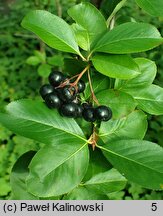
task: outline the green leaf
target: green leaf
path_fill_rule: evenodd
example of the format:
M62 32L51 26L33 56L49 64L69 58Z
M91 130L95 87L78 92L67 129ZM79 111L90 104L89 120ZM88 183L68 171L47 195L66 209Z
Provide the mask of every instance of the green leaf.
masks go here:
M39 58L42 63L45 63L46 61L46 53L43 51L34 50L35 57L36 56Z
M3 179L1 176L0 181L0 198L6 196L11 192L11 188L9 182L7 181L6 180L3 176Z
M42 77L48 77L51 72L51 66L47 64L41 64L38 68L37 70L39 75Z
M130 56L124 55L114 55L100 54L96 54L92 59L93 64L96 69L96 70L105 75L113 78L126 79L130 79L140 74L138 66L135 62Z
M83 134L84 132L85 137L90 137L90 136L92 132L92 128L91 130L92 126L91 122L88 122L86 121L82 118L77 118L76 121L78 124L81 129L82 127Z
M70 119L65 117L61 117L57 110L52 110L46 107L44 103L39 101L25 100L20 100L15 102L10 103L7 107L7 114L4 113L0 113L0 121L4 126L13 131L13 132L46 144L54 144L59 140L60 142L64 142L64 140L67 140L67 137L73 141L79 143L85 141L83 133L78 125L74 119Z
M101 2L100 9L103 13L104 15L105 13L106 17L109 17L114 10L118 4L118 3L122 1L123 0L108 0L110 1L106 0L104 0Z
M110 121L104 123L104 122L101 123L100 132L100 138L105 142L110 142L114 140L119 140L128 138L129 139L143 139L146 133L148 124L147 123L147 117L142 111L136 110L134 111L128 115L116 120L111 119Z
M39 64L40 63L41 63L40 59L36 56L31 56L27 58L26 62L27 64L35 66Z
M12 169L10 178L11 182L12 192L14 196L14 199L19 200L32 200L39 199L28 192L27 191L26 179L29 173L29 171L28 166L32 158L35 154L37 152L31 151L25 153L17 160Z
M108 195L108 199L111 200L122 200L126 198L125 193L125 191L120 191L118 192L109 193Z
M157 69L155 62L152 61L148 59L142 58L136 58L135 61L138 66L139 66L141 74L136 77L132 79L128 80L116 80L115 87L120 90L123 91L128 92L133 89L139 90L137 89L151 85L154 80L156 75Z
M149 50L159 45L163 42L163 39L157 29L153 26L149 24L129 22L130 23L125 23L116 27L112 30L106 33L97 43L93 49L93 51L100 52L116 54L123 54L140 52L144 51Z
M65 58L64 61L64 70L70 74L71 76L74 75L75 75L81 72L87 65L87 63L83 61L75 59L74 57L74 59L70 58Z
M146 112L150 114L157 115L162 115L163 113L163 88L160 87L155 85L151 85L149 86L144 88L134 89L130 89L126 91L130 94L131 94L138 103L138 107Z
M86 36L87 40L84 47L85 49L87 46L87 50L91 49L90 48L91 43L97 39L101 34L107 30L107 27L106 22L103 16L97 8L91 4L82 2L82 3L79 4L74 6L68 10L68 14L74 19L76 23L87 31Z
M146 188L153 189L163 189L163 148L154 143L148 142L149 141L135 140L118 140L120 141L115 141L107 143L104 147L99 147L102 149L105 156L114 167L121 173L130 181L137 183Z
M102 153L100 149L96 148L95 147L95 151L94 149L93 151L91 147L89 150L90 155L89 164L86 174L83 179L82 181L84 182L87 181L94 176L99 173L101 173L107 171L111 168L112 168L111 164L108 162Z
M71 136L67 136L67 140L62 141L58 140L55 144L43 147L34 157L29 165L30 173L27 180L28 191L37 196L45 197L56 196L64 194L70 191L74 188L80 183L86 172L88 166L89 156L88 150L88 146L87 142L83 141L82 143L71 139ZM42 164L42 160L44 161Z
M107 26L111 27L112 28L111 22L113 18L114 16L115 18L116 13L123 7L127 0L121 0L116 6L113 11L110 15L107 20Z
M80 186L76 188L71 192L64 196L63 200L108 200L108 197L106 195L97 193L98 192L87 188L83 186Z
M103 90L109 89L110 85L110 81L109 78L99 73L95 72L95 73L91 78L92 86L95 94L98 93ZM84 92L84 96L86 100L87 99L91 96L91 92L89 83L86 83L86 88Z
M113 115L113 119L117 119L121 117L125 116L134 110L136 106L137 105L135 101L129 94L117 90L109 89L111 90L106 90L102 91L96 95L98 100L99 100L99 103L110 107L112 109Z
M64 63L64 57L61 55L54 55L56 56L48 57L47 59L47 63L51 65L59 67L63 67Z
M126 184L126 180L117 170L113 169L110 170L102 173L100 173L94 176L89 180L83 184L87 188L98 192L98 191L104 194L106 194L122 190L125 186Z
M75 23L73 25L72 23L72 28L75 34L77 42L79 46L80 47L84 50L86 50L86 51L90 49L90 45L89 36L87 30L85 29L81 26Z
M79 49L77 44L75 40L75 37L71 28L64 20L59 17L54 15L47 11L40 10L36 10L28 13L23 20L21 24L25 28L31 31L37 35L49 46L56 49L67 52L75 53L80 55Z
M161 0L136 0L137 4L148 13L151 15L155 16L159 16L163 17L163 1Z

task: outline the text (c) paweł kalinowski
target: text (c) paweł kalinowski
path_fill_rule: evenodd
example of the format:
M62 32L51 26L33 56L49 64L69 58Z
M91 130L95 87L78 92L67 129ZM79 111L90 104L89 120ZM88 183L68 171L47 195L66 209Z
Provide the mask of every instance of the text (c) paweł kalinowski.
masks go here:
M20 211L23 212L29 212L27 211L33 212L52 211L71 211L81 211L86 212L93 211L98 212L103 211L104 208L103 203L100 203L100 204L96 202L93 204L74 204L66 203L62 204L58 202L59 203L55 203L37 204L28 204L24 202L23 202L21 203L20 204Z

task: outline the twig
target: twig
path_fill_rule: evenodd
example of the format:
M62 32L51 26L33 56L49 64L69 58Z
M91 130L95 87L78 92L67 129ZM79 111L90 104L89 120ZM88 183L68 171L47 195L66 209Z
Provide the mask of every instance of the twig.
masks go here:
M62 17L62 8L60 2L60 0L55 0L56 7L57 9L57 13L59 17Z
M40 52L45 52L45 48L46 46L44 42L40 40Z
M36 38L34 39L39 38L37 36L33 35L24 34L18 33L14 33L14 36L18 37L31 38Z
M89 69L90 65L91 64L87 65L87 67L85 67L83 71L80 73L74 76L69 79L68 78L65 82L61 83L58 87L55 88L61 88L65 86L66 85L68 84L66 83L70 83L68 82L76 77L78 78L74 81L74 82L69 85L72 86L76 88L77 85L79 81L86 71Z
M88 77L90 88L93 101L99 106L100 105L94 93L94 91L92 85L90 74L89 69L88 72Z
M72 83L75 87L79 81L86 71L89 70L90 66L90 63L78 76L78 77L74 83Z
M91 51L88 56L87 59L88 62L90 58L93 52L94 51Z

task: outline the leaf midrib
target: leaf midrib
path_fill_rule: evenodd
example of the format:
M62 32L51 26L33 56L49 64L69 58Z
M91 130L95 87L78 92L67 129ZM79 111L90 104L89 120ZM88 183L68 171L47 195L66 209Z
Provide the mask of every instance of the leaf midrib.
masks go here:
M23 120L28 121L29 121L43 125L45 125L53 128L64 132L68 134L70 134L77 137L78 138L85 141L86 143L87 141L87 140L80 136L74 133L72 133L63 129L55 127L52 125L45 123L43 123L37 120L33 120L29 118L30 119L27 119L22 117L18 118ZM12 115L16 118L17 118L19 117L14 115ZM11 116L11 114L9 113L7 114Z
M94 92L102 85L103 87L102 83L103 85L103 81L104 83L106 78L103 79L101 79L99 83L98 81L99 84L96 84L98 85L94 88ZM90 94L91 96L91 93Z
M151 7L155 12L156 14L158 12L157 9L155 9L149 0L146 0ZM140 7L142 8L141 5ZM151 14L151 9L150 12ZM146 10L145 8L144 10Z
M143 100L147 101L158 102L158 103L161 102L163 103L163 100L158 100L145 98L141 97L134 96L133 95L134 99L139 100Z
M134 76L136 74L140 75L138 74L142 74L141 73L134 69L130 67L124 66L126 65L119 64L120 66L126 70L127 69L130 71L125 74L125 73L121 73L123 74L127 75L126 74L130 74L132 70L133 73L134 71ZM114 65L117 66L117 63L116 63L109 61L106 63L112 64L114 67ZM107 62L103 59L97 59L99 58L95 59L96 61L105 62ZM106 72L105 74L107 74ZM118 71L118 73L119 73L119 72Z
M107 184L115 182L126 182L126 179L123 180L123 179L119 180L114 180L103 182L87 183L82 184L85 186L89 185L93 185L92 186L94 185L101 184Z
M118 137L121 137L116 133L120 133L118 132L122 130L125 128L126 124L126 123L129 119L129 116L126 116L120 119L119 120L119 124L120 123L122 122L122 125L121 123L119 128L119 126L115 127L115 129L110 131L111 132L102 133L101 132L100 137L102 137L114 134ZM146 119L145 115L142 119L141 117L141 120L144 119L142 120ZM122 121L120 121L120 120L124 120Z
M117 135L116 133L120 131L122 128L123 130L123 126L124 127L127 120L127 116L123 117L123 118L119 120L119 124L120 122L121 124L120 120L124 119L124 122L121 122L123 123L119 128L118 124L116 128L115 126L115 129L110 131L111 132L102 133L101 132L100 137L102 137L114 134Z
M98 146L99 148L110 153L114 155L116 155L121 158L125 158L123 159L133 162L131 163L139 164L141 166L153 171L158 173L159 174L163 174L162 172L159 172L159 171L147 166L146 165L141 163L137 161L135 161L130 158L128 158L122 155L119 155L119 154L112 151L101 146Z
M55 167L52 171L47 174L48 175L43 176L43 178L39 178L41 177L39 175L38 178L40 181L40 182L44 181L44 179L48 177L53 171L54 173L54 169L55 170L62 165L72 158L72 157L83 149L87 144L87 142L85 143L77 150L67 158L66 158L57 165L57 167Z
M50 31L47 31L48 33L49 34L61 41L64 45L65 44L77 53L79 54L80 53L78 49L78 46L76 42L75 37L74 38L74 40L77 46L77 50L71 45L69 44L61 38L60 39L57 35L53 35L55 34L48 32ZM43 29L44 31L44 29L33 24L30 24L30 26L32 26L42 31ZM35 33L32 29L31 31ZM74 36L73 31L72 34Z
M161 38L149 38L141 37L143 38L139 37L135 37L133 38L129 38L117 40L112 41L114 42L109 43L109 40L108 43L106 43L96 48L95 46L95 50L97 50L102 47L110 45L114 45L114 43L118 43L124 41L122 42L126 42L132 40L139 39L137 40L142 39L140 40L144 39L147 40L151 39L154 40L158 40L162 39L163 42L163 38L159 37ZM155 45L151 46L153 47L157 46ZM161 44L161 41L160 42Z

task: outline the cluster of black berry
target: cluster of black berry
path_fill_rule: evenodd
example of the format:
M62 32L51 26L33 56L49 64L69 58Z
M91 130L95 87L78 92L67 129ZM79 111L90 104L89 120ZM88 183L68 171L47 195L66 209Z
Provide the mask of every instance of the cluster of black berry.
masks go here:
M78 81L76 86L75 84L71 82L71 80L64 76L64 74L60 72L57 71L53 71L49 76L49 83L51 84L46 84L41 87L40 90L40 94L45 101L46 105L50 108L57 108L60 114L63 116L74 118L82 117L87 121L91 122L98 121L108 121L112 116L112 112L110 108L105 106L99 106L95 109L91 104L85 103L81 104L80 99L80 93L83 93L85 89L85 82L81 80Z

